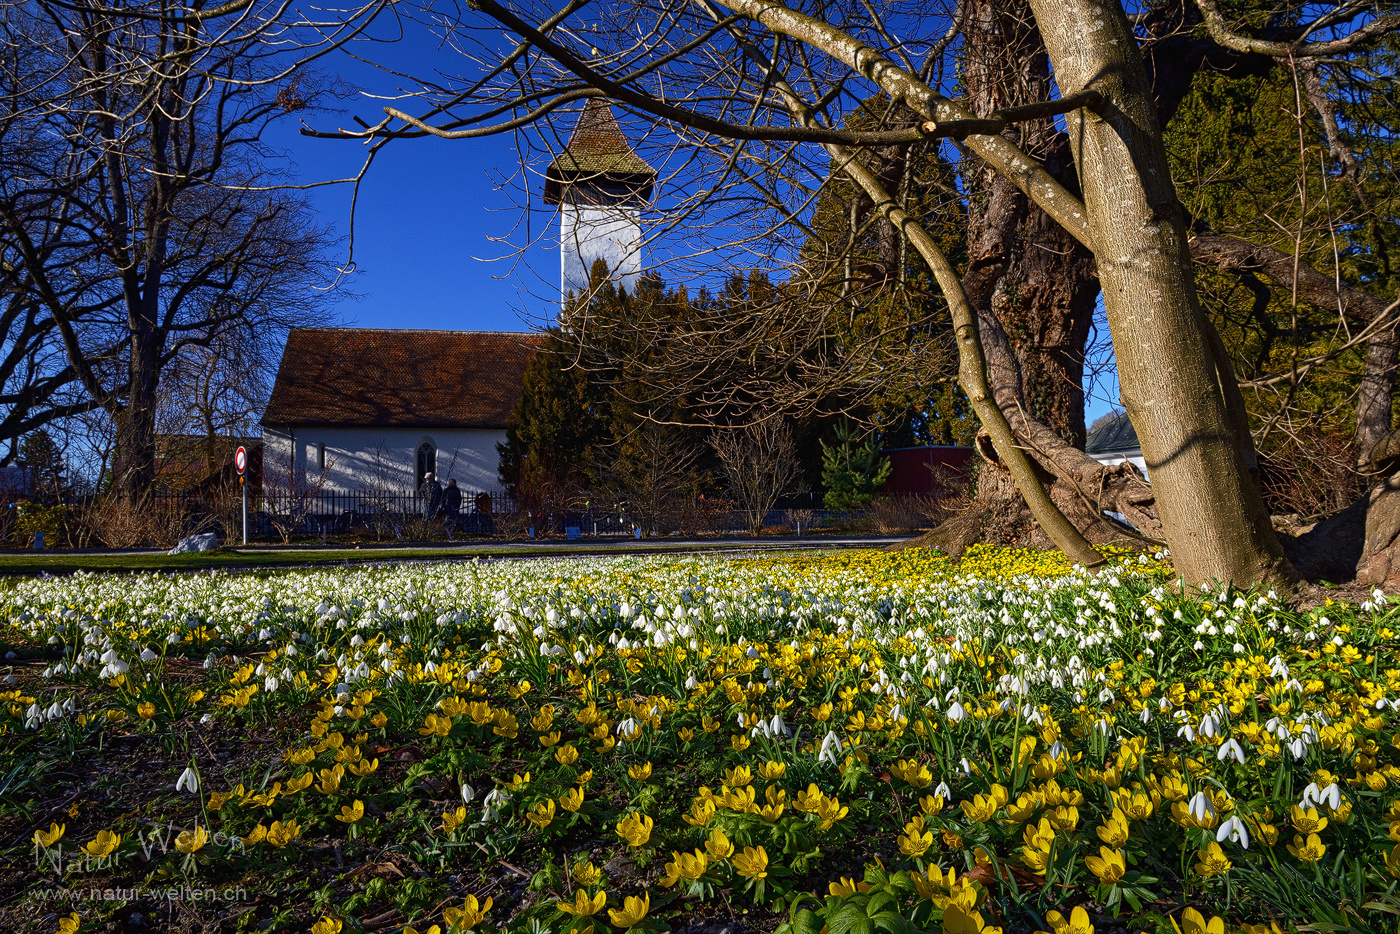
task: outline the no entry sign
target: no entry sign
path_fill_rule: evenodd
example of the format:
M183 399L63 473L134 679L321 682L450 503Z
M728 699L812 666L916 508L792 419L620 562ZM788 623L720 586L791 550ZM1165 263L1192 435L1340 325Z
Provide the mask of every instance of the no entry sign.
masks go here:
M234 460L235 467L238 475L243 476L245 472L247 464L247 453L245 447L239 446L236 450Z

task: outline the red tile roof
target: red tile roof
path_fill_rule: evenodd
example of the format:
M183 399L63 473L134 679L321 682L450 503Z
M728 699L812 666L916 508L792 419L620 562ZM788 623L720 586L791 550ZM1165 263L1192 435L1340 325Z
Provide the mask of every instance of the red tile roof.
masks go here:
M262 424L266 426L297 425L503 428L522 391L524 371L543 341L543 335L530 333L338 328L295 328L290 331Z

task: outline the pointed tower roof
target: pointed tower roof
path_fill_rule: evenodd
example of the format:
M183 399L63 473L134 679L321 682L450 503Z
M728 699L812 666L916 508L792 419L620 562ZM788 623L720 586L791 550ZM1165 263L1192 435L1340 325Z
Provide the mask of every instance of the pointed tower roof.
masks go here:
M609 104L599 98L590 98L565 149L555 158L546 171L545 201L549 204L561 203L565 188L580 182L610 183L623 186L636 198L648 200L657 172L632 151Z

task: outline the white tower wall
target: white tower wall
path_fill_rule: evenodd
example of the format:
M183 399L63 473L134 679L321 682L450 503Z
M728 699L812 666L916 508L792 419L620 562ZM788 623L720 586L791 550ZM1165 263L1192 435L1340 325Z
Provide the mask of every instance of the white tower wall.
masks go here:
M561 263L561 301L571 291L580 295L586 290L592 265L600 257L606 262L614 281L631 293L642 270L642 242L640 210L636 208L566 204L561 207L560 231Z

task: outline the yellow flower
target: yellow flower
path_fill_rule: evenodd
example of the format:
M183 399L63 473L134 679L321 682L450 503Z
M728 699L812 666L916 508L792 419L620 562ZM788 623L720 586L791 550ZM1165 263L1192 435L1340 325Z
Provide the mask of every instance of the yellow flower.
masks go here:
M962 801L960 806L968 820L974 823L983 823L991 819L997 809L997 802L994 797L977 794L972 801Z
M726 770L723 783L733 788L740 788L749 785L752 781L752 773L750 769L747 765L741 765L734 768Z
M137 708L138 715L143 719L150 719L154 717L155 711L155 706L152 702L146 701L138 703Z
M647 915L649 908L649 894L645 894L641 899L631 895L625 898L622 910L609 909L609 916L614 926L625 929L629 929L640 923Z
M512 793L517 792L530 783L531 779L531 773L527 771L523 776L517 773L513 775L512 780L507 785L507 789Z
M527 819L541 829L547 828L554 819L556 811L554 800L546 800L535 805L526 815Z
M86 844L81 848L90 856L96 858L104 858L111 854L118 846L122 840L122 836L105 829L98 833L94 839Z
M191 854L199 850L208 842L209 836L205 828L197 826L193 831L183 831L176 837L175 844L177 850L183 853Z
M58 923L57 934L77 934L81 924L81 918L75 911L69 915L60 919Z
M1102 841L1112 847L1122 847L1128 840L1130 833L1128 822L1121 811L1115 811L1108 821L1097 828L1097 834Z
M1315 808L1310 807L1305 810L1298 805L1294 805L1291 810L1291 821L1294 827L1299 833L1306 834L1319 832L1326 828L1329 820L1324 816L1319 816Z
M465 806L459 806L453 811L445 811L442 815L444 831L449 834L455 831L467 818L467 812Z
M818 829L827 830L836 822L842 819L847 815L849 808L841 806L839 800L834 797L824 798L817 807L816 814L819 819Z
M720 828L714 828L705 842L705 848L711 857L717 859L724 859L733 855L735 847Z
M841 877L839 881L829 883L828 888L830 895L840 897L869 891L871 887L868 883L855 881L847 877Z
M1086 910L1080 906L1076 906L1072 911L1068 920L1058 911L1053 910L1047 913L1046 919L1055 934L1093 934L1094 928Z
M589 887L597 883L602 877L601 871L586 859L581 859L573 865L572 870L573 879L578 886Z
M1400 844L1388 851L1385 862L1386 869L1393 877L1400 878Z
M571 743L555 748L554 756L561 765L570 765L577 761L579 757L578 749Z
M242 838L244 843L250 846L261 842L266 838L267 828L260 822L246 837Z
M1316 833L1310 833L1305 841L1301 835L1295 835L1293 844L1288 845L1287 850L1302 862L1314 863L1321 859L1327 850Z
M443 921L451 928L455 926L459 931L469 931L484 921L493 904L493 900L488 896L483 903L479 903L475 896L470 894L465 897L464 903L461 908L450 907L444 910Z
M940 813L945 806L945 802L943 796L927 795L920 799L920 807L922 812L929 816L934 816Z
M364 815L364 805L362 800L356 799L352 805L342 807L340 814L336 815L336 819L343 823L352 824L362 819Z
M931 831L919 832L915 830L907 835L900 835L897 839L900 851L910 857L922 857L933 844L933 835ZM907 826L906 831L911 830Z
M1079 817L1077 808L1073 806L1061 806L1056 808L1048 814L1048 818L1055 829L1062 832L1072 832L1077 826Z
M673 860L665 865L665 871L661 883L664 887L669 887L682 880L689 881L696 881L704 874L708 867L708 859L705 853L698 849L691 853L680 853L673 851Z
M616 833L627 842L630 847L639 847L645 845L649 840L655 823L652 818L635 813L631 813L616 824Z
M682 815L683 819L693 826L702 826L707 823L717 810L714 799L696 799L692 804L690 813Z
M1122 878L1126 870L1125 859L1121 851L1104 847L1100 847L1100 856L1091 855L1085 858L1086 866L1105 884L1115 884Z
M694 739L695 733L693 729L689 728L682 728L677 733L677 737L684 743L688 744Z
M435 713L430 713L425 716L424 724L418 731L421 736L429 736L446 737L452 729L452 719L448 717L440 717Z
M748 737L740 734L732 734L730 742L733 751L740 752L747 750L750 745L750 741Z
M607 897L605 892L601 891L591 898L585 890L580 888L575 893L575 898L573 902L563 901L556 902L557 907L564 913L580 917L590 917L602 910L606 903Z
M343 925L340 920L331 918L328 916L324 916L312 925L311 929L311 934L340 934Z
M63 836L67 825L55 823L51 823L51 827L46 831L41 829L35 831L32 837L32 841L38 846L43 848L47 848L58 842Z
M774 781L783 777L787 767L785 763L768 760L759 769L759 776L768 781Z
M767 877L768 857L763 847L746 846L743 851L733 856L733 862L738 873L744 877L759 880Z
M311 786L315 779L315 774L309 771L300 776L288 780L284 787L284 793L289 794L296 794ZM228 796L224 795L211 795L210 808L218 809L213 803L216 797L219 799L219 807Z
M267 831L267 841L270 845L280 848L289 844L299 836L301 828L296 821L289 819L285 823L281 821L274 821Z
M933 777L926 764L910 762L901 771L900 777L906 782L917 789L923 789L932 784Z
M636 781L643 781L649 778L652 773L652 765L649 761L642 764L636 764L629 766L628 771L629 777Z
M1001 927L985 925L980 914L974 910L966 910L951 903L944 911L943 922L943 928L944 934L1001 934Z
M565 810L571 812L576 812L581 806L584 800L584 795L581 788L575 788L566 793L558 798L559 805Z
M1180 934L1225 934L1225 925L1223 919L1216 917L1211 917L1208 922L1196 909L1188 907L1183 910L1180 925L1172 918L1173 925Z
M1194 869L1201 875L1207 878L1226 875L1232 866L1232 863L1223 852L1218 842L1211 841L1206 848L1197 851L1198 861Z
M538 738L541 745L547 748L555 746L562 739L562 734L558 731L553 731Z

